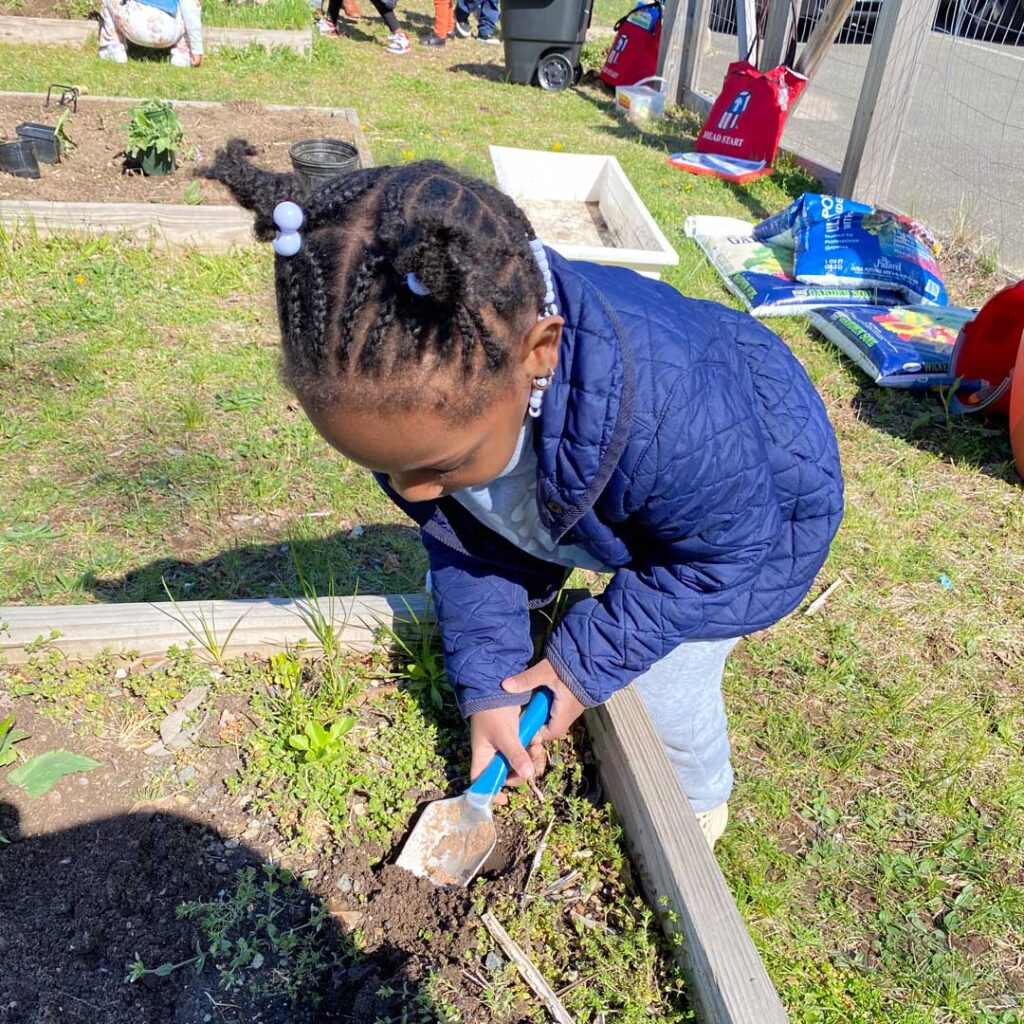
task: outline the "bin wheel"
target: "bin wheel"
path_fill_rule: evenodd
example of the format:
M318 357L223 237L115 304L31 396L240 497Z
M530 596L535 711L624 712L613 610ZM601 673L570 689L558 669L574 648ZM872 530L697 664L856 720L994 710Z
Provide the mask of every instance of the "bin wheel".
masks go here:
M577 64L574 70L572 81L572 86L577 86L583 78L583 73L584 73L582 65Z
M537 84L544 90L555 92L564 90L572 83L574 74L573 66L565 56L559 53L545 55L538 63L536 71Z

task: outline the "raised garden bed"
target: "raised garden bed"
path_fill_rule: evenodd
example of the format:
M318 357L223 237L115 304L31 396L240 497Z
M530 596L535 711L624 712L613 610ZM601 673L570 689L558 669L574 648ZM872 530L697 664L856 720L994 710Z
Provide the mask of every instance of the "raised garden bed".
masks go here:
M540 238L567 258L627 267L657 279L664 268L678 264L678 256L645 207L614 156L569 154L491 146L490 152L499 188L513 198L529 217Z
M143 236L154 233L169 242L187 242L215 249L251 242L251 215L234 205L223 186L209 181L195 182L190 173L200 158L210 158L217 146L234 136L246 137L260 149L259 162L272 169L291 170L288 149L293 142L321 135L348 141L358 149L363 167L372 163L355 111L349 109L273 106L246 101L221 103L176 100L174 104L185 133L176 173L166 178L123 173L128 111L139 100L84 96L79 99L77 112L68 116L66 130L76 148L59 164L45 166L38 180L0 175L0 223L12 227L30 222L43 234L77 229L95 235L128 230ZM23 120L55 124L59 111L44 108L44 94L0 93L0 128L13 138L15 126Z
M4 14L0 16L0 43L79 46L95 40L98 32L98 21L91 19L67 19L55 17L35 17ZM310 28L296 29L268 28L257 26L219 26L204 24L204 46L207 52L225 48L238 49L253 45L260 45L267 49L285 48L301 54L311 51L311 32Z
M285 615L309 628L311 608L344 625L344 648L414 615L422 628L430 613L421 599L368 598L334 604L271 602L122 606L3 608L6 654L27 659L0 674L0 719L12 713L32 736L18 747L26 756L62 746L100 762L94 773L68 777L37 804L19 792L0 818L17 864L0 891L0 912L18 925L12 946L18 959L0 999L33 997L52 1013L99 1000L119 1009L114 1024L209 1001L232 1009L222 1020L519 1021L546 1019L510 963L492 946L483 912L493 912L579 1021L682 1021L685 1012L667 948L657 946L657 922L686 940L677 948L693 980L690 997L710 1024L782 1024L787 1019L637 697L629 689L586 716L604 791L614 802L641 872L632 874L608 812L582 735L558 748L538 790L518 792L500 813L498 853L469 891L438 891L389 865L420 803L465 785L466 735L441 682L439 659L428 645L405 639L393 677L378 652L358 658L329 650L301 663L291 648L266 661L229 661L228 631L296 643L296 626L274 631ZM124 652L135 634L144 648L172 640L198 634L215 667L174 651L157 666L123 652L82 667L71 661L107 636ZM351 714L346 741L305 764L306 724L329 725ZM25 988L53 969L58 957L63 968L60 991ZM653 913L637 897L637 883L645 887ZM145 988L118 983L123 970Z

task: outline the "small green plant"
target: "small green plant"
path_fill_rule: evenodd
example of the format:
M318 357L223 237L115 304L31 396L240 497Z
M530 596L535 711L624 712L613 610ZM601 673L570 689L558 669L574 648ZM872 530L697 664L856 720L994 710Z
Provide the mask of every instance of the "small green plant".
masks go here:
M162 100L151 100L131 108L125 152L131 159L138 159L151 149L158 155L176 153L184 137L184 133L177 115L170 102Z
M236 630L248 613L243 613L233 624L222 640L218 634L213 610L211 605L209 620L201 604L197 604L197 610L194 615L195 624L191 621L192 617L182 609L171 593L165 579L161 577L162 586L174 610L174 614L167 613L184 627L193 638L217 665L224 665L226 651Z
M17 759L18 754L13 745L30 737L29 733L14 727L14 719L13 715L0 721L0 767L7 766Z
M178 919L195 921L201 936L195 943L196 955L179 962L166 962L149 969L138 954L129 966L125 981L136 982L146 976L164 978L187 966L199 973L209 966L216 970L220 987L227 992L243 991L255 996L281 996L293 1001L308 1000L315 1004L322 979L339 964L339 954L326 940L326 925L330 918L326 907L313 899L290 872L265 863L260 874L252 866L236 872L234 890L214 900L182 903L175 911Z
M417 699L426 699L433 708L440 711L447 701L453 701L453 694L447 683L442 654L439 647L436 629L421 621L407 605L408 618L413 628L402 635L391 625L382 621L378 622L381 638L395 649L400 659L400 676L404 681L406 689ZM410 632L413 636L407 639Z
M202 193L201 182L195 178L187 186L184 193L184 202L188 205L202 205L204 201L204 197Z
M344 754L345 750L343 739L356 723L355 716L345 715L338 718L327 728L314 721L308 722L301 733L292 734L288 739L289 747L302 754L301 761L306 764L328 764L336 760Z
M70 112L66 108L60 115L54 129L56 141L61 157L67 156L76 146L69 137L67 133L66 128Z

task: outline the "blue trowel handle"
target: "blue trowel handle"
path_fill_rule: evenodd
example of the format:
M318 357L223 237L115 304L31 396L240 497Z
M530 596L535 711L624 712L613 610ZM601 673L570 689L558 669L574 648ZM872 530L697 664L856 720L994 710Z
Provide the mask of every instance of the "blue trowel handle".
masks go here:
M523 746L527 746L550 716L553 694L549 689L543 687L536 689L519 720L519 739ZM509 772L509 763L503 754L498 753L468 789L466 795L472 795L474 804L491 801L505 783Z

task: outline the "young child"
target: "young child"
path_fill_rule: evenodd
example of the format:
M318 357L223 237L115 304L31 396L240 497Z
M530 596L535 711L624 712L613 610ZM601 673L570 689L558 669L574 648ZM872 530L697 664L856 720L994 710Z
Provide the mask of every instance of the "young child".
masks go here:
M777 622L804 599L841 519L843 489L836 444L823 404L797 360L774 334L745 314L690 298L628 270L567 261L542 246L523 212L498 190L433 161L364 170L336 179L305 197L293 175L264 172L245 160L251 148L234 139L203 174L227 185L241 205L254 211L257 237L274 241L277 302L282 334L282 374L320 434L344 456L375 471L384 490L422 527L450 682L471 731L473 777L498 750L510 760L514 783L534 774L532 761L517 739L517 718L533 687L549 686L555 695L552 715L537 744L562 736L580 713L631 683L639 689L710 842L724 829L732 779L720 681L726 656L739 637ZM613 573L605 592L572 606L556 627L541 662L532 667L528 611L550 602L574 565Z
M477 37L480 42L495 44L499 42L496 34L499 15L499 0L457 0L454 12L454 31L463 38L469 38L472 34L470 16L476 12L478 22Z
M387 27L389 34L384 46L388 52L400 55L411 52L411 42L406 32L402 30L395 12L398 0L370 0ZM329 0L328 8L318 22L320 34L331 36L338 36L338 20L343 9L347 18L354 20L362 16L356 0Z
M199 0L102 0L100 7L99 58L122 64L127 63L127 43L149 48L170 50L170 64L179 67L200 66L203 58L203 38Z

